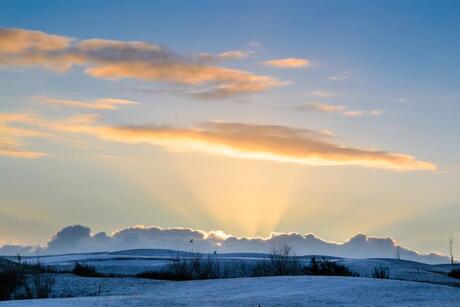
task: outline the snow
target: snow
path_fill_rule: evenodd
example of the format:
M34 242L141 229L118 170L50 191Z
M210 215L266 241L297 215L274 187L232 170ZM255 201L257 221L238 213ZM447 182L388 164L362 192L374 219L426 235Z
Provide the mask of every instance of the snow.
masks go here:
M137 249L135 250L129 250L110 252L71 254L47 256L38 256L26 257L22 259L29 262L34 262L38 261L43 264L53 266L60 270L71 271L76 261L95 266L98 272L109 274L124 275L134 275L146 271L159 270L165 266L169 260L178 256L185 257L192 257L198 253L183 252L171 250L157 249ZM353 259L330 257L325 257L332 261L336 261L346 266L353 271L359 273L361 277L372 277L374 269L383 266L389 268L391 279L436 283L460 286L460 281L452 278L447 275L451 268L451 265L432 265L411 261L385 258L377 259ZM226 253L213 255L223 266L234 267L241 263L254 263L255 261L266 260L268 255L260 253ZM301 261L309 262L312 256L302 256ZM7 257L11 260L15 261L16 257ZM316 256L318 260L324 256Z
M198 281L176 282L156 281L128 278L84 278L64 276L64 280L59 280L60 287L75 288L82 287L85 283L87 288L93 287L94 292L98 290L98 285L102 284L101 296L3 302L0 306L125 306L288 306L432 306L455 306L460 300L460 289L439 285L392 280L384 280L363 278L312 276L289 277L242 278Z
M23 259L29 262L39 262L64 270L70 270L77 261L96 266L98 272L115 274L121 276L114 278L90 278L80 277L70 274L57 274L52 296L57 298L53 299L3 302L0 306L165 306L219 306L223 305L250 306L299 306L303 305L322 306L450 306L457 305L460 300L460 282L446 275L451 268L447 265L432 265L411 261L391 259L354 259L327 257L330 261L335 261L344 265L353 271L359 273L360 278L323 276L240 278L179 282L152 280L128 277L122 277L145 271L162 269L172 258L177 257L178 252L170 250L146 250L142 250L27 257ZM237 268L240 263L250 263L267 260L267 254L247 253L213 255L221 264L225 264L232 268ZM390 280L371 279L374 268L387 267L390 271ZM183 252L180 257L190 257L196 254ZM300 261L310 262L311 256L303 256Z

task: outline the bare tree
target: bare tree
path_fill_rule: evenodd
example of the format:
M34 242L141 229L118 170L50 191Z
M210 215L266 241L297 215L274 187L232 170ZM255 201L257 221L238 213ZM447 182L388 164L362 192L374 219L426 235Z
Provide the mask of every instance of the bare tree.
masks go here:
M395 251L397 260L400 260L400 247L398 244L395 248Z
M269 255L269 259L268 261L269 269L273 275L290 275L295 273L299 271L299 263L298 259L293 252L290 246L284 244L277 247L273 247Z
M452 268L454 265L454 239L452 233L451 234L449 238L449 251L451 262Z

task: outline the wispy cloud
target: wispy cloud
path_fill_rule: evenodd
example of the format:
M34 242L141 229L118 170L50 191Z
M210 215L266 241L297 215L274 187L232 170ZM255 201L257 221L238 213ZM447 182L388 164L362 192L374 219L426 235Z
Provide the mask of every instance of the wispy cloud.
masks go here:
M231 51L226 51L218 54L206 53L201 53L199 56L200 59L208 61L226 60L231 59L241 59L246 58L250 56L252 52L241 50L229 50Z
M369 113L370 115L375 116L379 116L383 114L384 112L385 114L385 111L381 109L377 109L375 110L371 110Z
M382 110L369 110L371 111L363 110L350 110L347 106L341 105L335 105L319 102L309 102L302 106L296 107L297 110L314 111L328 113L336 113L340 114L344 116L352 117L371 116L380 116L385 112Z
M17 124L25 123L30 119L29 115L25 114L4 113L0 113L0 156L16 158L39 158L49 155L43 152L31 151L26 149L23 143L23 139L30 138L43 137L47 135L47 134L32 128L16 127Z
M309 102L304 106L300 107L300 109L312 110L321 112L332 113L341 113L345 111L346 107L342 105L334 105L318 102Z
M214 97L223 98L231 96L261 92L285 84L278 79L268 76L258 75L242 70L202 64L190 58L181 56L161 46L139 41L119 41L99 39L79 40L61 36L51 35L43 32L18 29L0 29L0 65L7 66L39 67L56 70L64 71L74 66L83 66L87 74L97 78L115 80L127 78L140 80L166 82L191 86L196 88L195 92L204 97ZM219 55L229 58L243 55L233 51Z
M70 99L66 99L46 97L36 97L35 99L40 102L50 105L68 107L87 109L100 110L118 110L121 106L138 104L136 102L124 99L109 98L105 98L83 101L85 100Z
M278 59L267 61L266 61L262 64L269 66L279 68L295 69L308 67L312 64L310 60L301 58L287 58L283 59Z
M352 73L352 71L345 71L328 77L327 80L334 81L346 80L349 79Z
M324 98L328 98L337 96L338 94L336 93L324 90L312 90L314 91L310 91L309 94L316 97Z
M292 163L314 166L349 165L402 171L423 170L437 170L436 165L430 162L421 161L410 155L385 151L348 147L331 141L330 133L320 131L277 125L270 125L215 121L202 123L189 127L180 127L151 125L129 126L114 126L101 124L95 115L88 114L75 116L59 120L48 120L36 117L10 119L11 123L18 122L35 128L39 131L47 130L53 133L87 134L105 140L129 144L149 144L163 147L171 151L199 152L230 157ZM0 116L10 116L6 114L0 113Z
M330 141L330 135L319 131L275 125L264 125L240 123L216 122L208 122L186 128L167 126L113 126L99 125L94 117L87 116L83 118L75 118L53 124L54 128L63 131L91 134L102 139L131 144L143 143L161 146L173 151L201 152L232 157L295 163L307 165L350 165L397 170L436 170L434 163L420 161L409 155L396 153L347 147Z

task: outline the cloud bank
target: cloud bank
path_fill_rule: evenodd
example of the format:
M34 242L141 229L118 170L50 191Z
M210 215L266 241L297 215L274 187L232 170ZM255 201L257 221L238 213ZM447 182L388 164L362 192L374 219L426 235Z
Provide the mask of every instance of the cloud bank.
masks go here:
M242 70L202 64L198 61L178 55L167 48L161 46L140 41L124 41L97 39L79 40L63 36L53 35L38 31L32 31L21 29L0 29L0 66L21 67L38 67L60 71L65 71L75 66L82 66L87 74L96 78L115 80L128 78L140 80L173 83L196 87L193 96L207 98L223 98L238 95L262 92L285 84L276 78L254 74ZM244 57L243 52L231 51L218 55L222 58L231 58Z
M245 252L267 253L275 246L286 244L293 248L297 255L327 255L340 257L361 258L395 258L395 251L397 244L392 238L383 238L369 237L363 234L358 234L343 243L336 243L324 241L312 234L286 233L271 233L267 238L253 237L238 237L226 234L221 231L204 231L185 228L169 228L137 226L121 229L109 235L104 232L92 234L90 228L82 225L75 225L65 227L52 236L45 246L29 246L7 245L0 248L0 255L15 255L19 253L23 255L51 254L84 252L107 251L142 248L152 248L171 249L185 251L211 252L216 251L220 253ZM415 251L400 246L400 255L402 259L418 261L428 263L448 263L448 257L438 254L420 254Z

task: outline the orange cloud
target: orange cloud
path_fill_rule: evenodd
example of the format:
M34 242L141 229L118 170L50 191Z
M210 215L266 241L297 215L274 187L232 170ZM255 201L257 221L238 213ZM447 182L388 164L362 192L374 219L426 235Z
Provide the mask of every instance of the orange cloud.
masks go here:
M204 64L176 54L167 48L144 42L137 41L131 42L96 39L78 41L65 37L52 35L41 32L16 29L1 29L0 34L0 65L9 66L35 66L62 71L76 65L86 66L85 72L93 77L114 80L126 78L151 81L167 82L194 86L193 96L204 98L224 98L230 96L262 92L271 88L286 84L273 77L257 75L246 71ZM242 51L230 51L218 55L222 58L236 58L246 56Z
M64 99L45 97L37 97L37 100L43 103L51 105L60 106L79 108L87 109L100 110L119 110L120 106L137 104L136 102L128 100L123 99L107 98L96 99L87 101L78 100L74 99Z
M63 36L52 35L39 31L27 31L20 29L0 29L0 48L2 53L7 54L14 54L29 51L55 51L67 48L70 44L71 39Z
M207 122L187 128L164 126L113 126L100 124L96 115L77 115L61 120L47 120L35 117L15 117L11 115L6 115L9 121L21 121L40 130L46 129L53 132L85 134L94 136L104 140L130 144L149 144L163 147L170 151L197 152L240 158L292 163L314 166L344 165L368 167L401 171L426 170L437 170L436 165L430 162L418 160L413 156L405 154L343 146L331 141L331 134L327 132L296 128L277 125L267 125L230 122ZM0 113L0 119L5 115ZM12 135L18 136L17 132Z
M91 134L102 139L124 143L137 144L143 143L161 146L173 151L200 152L227 156L231 157L294 163L314 166L319 165L350 165L403 171L416 170L436 170L437 166L432 163L418 160L411 155L381 151L348 147L330 141L330 134L318 131L275 125L262 125L239 123L215 122L208 122L189 128L182 128L163 126L108 126L98 125L95 118L75 118L74 122L84 122L84 125L69 124L68 122L58 125L59 129L63 131Z
M341 105L334 105L317 102L309 102L308 104L307 102L306 108L309 109L322 112L331 113L342 113L346 108L345 106Z
M264 62L265 65L274 67L279 68L283 68L294 69L306 67L311 66L311 61L307 59L297 58L285 58L287 59L282 59L272 60Z
M0 156L19 158L37 158L47 156L47 153L26 150L23 145L22 139L26 138L45 137L46 133L38 131L35 129L30 129L11 126L14 124L26 123L30 118L27 114L4 114L0 113Z

